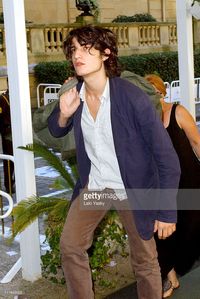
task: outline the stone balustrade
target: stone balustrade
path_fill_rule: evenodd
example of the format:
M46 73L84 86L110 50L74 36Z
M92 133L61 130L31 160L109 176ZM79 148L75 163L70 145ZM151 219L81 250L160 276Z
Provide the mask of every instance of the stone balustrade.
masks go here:
M104 23L99 25L108 28L114 31L117 37L119 53L120 56L124 55L139 54L154 52L171 51L177 51L177 36L176 23L172 22L158 23ZM36 91L37 83L34 76L33 68L36 63L43 61L60 61L65 59L62 49L63 40L69 31L73 28L80 25L75 23L71 24L37 25L27 24L26 28L27 36L27 45L29 68L29 76L31 100L31 106L36 109L37 105L37 96ZM0 91L7 88L6 78L7 76L6 60L5 37L4 26L0 24ZM200 21L194 21L194 43L195 49L200 49Z
M142 53L169 51L173 51L177 50L177 38L176 23L160 23L104 23L99 25L108 28L114 31L117 37L118 43L119 55L144 54ZM43 61L56 61L65 59L62 49L62 44L65 37L72 28L79 26L79 24L74 23L72 24L63 24L41 25L27 24L26 28L27 36L27 47L29 64L34 64ZM0 65L6 65L5 34L3 25L0 25Z

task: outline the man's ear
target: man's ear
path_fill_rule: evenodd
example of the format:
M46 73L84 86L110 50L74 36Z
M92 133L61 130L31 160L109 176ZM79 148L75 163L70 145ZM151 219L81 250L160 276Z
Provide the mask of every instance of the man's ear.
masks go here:
M102 58L104 62L106 60L108 59L111 52L109 48L107 48L104 50L105 56L104 54Z

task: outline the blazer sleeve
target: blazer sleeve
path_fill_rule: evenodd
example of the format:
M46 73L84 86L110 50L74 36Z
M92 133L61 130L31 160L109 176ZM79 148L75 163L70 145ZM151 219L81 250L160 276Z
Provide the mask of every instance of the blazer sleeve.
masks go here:
M176 198L179 184L180 176L181 171L178 157L168 133L159 117L154 108L149 101L148 97L144 94L142 99L138 101L135 107L135 115L137 118L137 122L139 125L140 131L144 139L146 145L150 150L152 154L158 170L160 194L159 199L159 206L158 210L157 219L164 222L176 222L177 218L177 213Z
M48 127L50 132L52 136L56 137L56 138L65 136L73 127L73 117L71 117L68 121L66 125L66 127L60 127L58 123L59 116L60 112L60 109L58 105L57 105L52 112L48 118L47 123L48 121Z
M169 135L167 131L164 127L162 122L158 116L154 108L149 101L145 96L139 108L140 113L137 106L136 113L137 119L139 124L141 133L144 139L146 144L150 149L152 153L158 169L160 181L160 189L173 188L177 188L179 184L180 174L180 166L178 156L174 148L171 140Z

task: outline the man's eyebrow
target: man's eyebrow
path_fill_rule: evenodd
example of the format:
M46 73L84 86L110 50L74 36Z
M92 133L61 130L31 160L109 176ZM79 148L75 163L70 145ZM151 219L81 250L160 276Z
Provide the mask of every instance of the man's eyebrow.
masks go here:
M89 44L85 42L81 42L80 45L83 46L88 46Z
M71 50L75 49L75 45L70 45L69 49L70 47L70 51Z

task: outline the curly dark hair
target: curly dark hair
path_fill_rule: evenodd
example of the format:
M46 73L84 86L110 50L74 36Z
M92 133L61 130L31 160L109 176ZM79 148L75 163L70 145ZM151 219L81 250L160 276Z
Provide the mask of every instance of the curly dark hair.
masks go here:
M63 46L64 53L67 60L71 61L72 55L72 38L76 38L80 45L89 45L97 50L99 50L101 55L110 57L104 61L106 73L107 76L110 77L120 76L121 72L121 69L119 64L117 43L115 34L111 30L98 26L86 25L81 27L71 30L64 41ZM110 49L110 54L105 54L105 49ZM73 64L72 67L73 69Z

